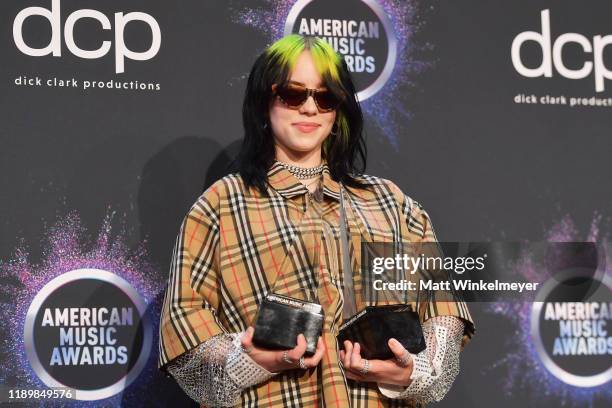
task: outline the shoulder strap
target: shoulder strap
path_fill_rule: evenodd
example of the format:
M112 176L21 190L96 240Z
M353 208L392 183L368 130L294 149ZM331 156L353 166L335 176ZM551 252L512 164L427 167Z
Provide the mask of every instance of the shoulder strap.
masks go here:
M346 214L344 194L344 187L341 183L340 188L340 236L342 248L342 263L344 282L343 292L344 298L343 311L343 315L345 319L352 317L357 313L352 266L350 259L350 254L348 232L348 223ZM419 312L421 292L420 286L418 284L415 305L416 303L416 311ZM403 238L400 224L399 228L400 242L398 243L403 253ZM402 222L401 214L398 208L398 222ZM431 293L427 293L427 302L431 301L430 297ZM395 299L397 302L402 300Z
M344 283L343 290L344 303L343 304L343 314L345 319L349 318L357 313L353 277L353 272L351 263L348 236L348 229L346 213L344 205L344 188L341 183L340 190L340 235L342 247L342 257L343 279Z

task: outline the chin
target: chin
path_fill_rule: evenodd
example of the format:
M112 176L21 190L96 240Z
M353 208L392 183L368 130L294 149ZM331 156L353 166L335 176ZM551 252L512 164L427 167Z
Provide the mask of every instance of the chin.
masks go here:
M303 153L312 151L318 148L323 142L325 140L319 137L309 134L307 135L301 135L297 137L292 138L290 142L287 147L294 151Z
M317 149L319 145L315 144L292 144L288 146L291 151L298 153L307 153Z

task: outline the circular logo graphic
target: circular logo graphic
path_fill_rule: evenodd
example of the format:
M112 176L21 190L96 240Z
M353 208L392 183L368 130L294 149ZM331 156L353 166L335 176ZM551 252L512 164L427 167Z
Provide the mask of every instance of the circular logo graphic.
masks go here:
M128 282L113 273L96 269L78 269L60 275L44 286L31 303L26 317L24 338L27 356L33 369L41 380L49 387L68 387L76 390L76 398L80 400L96 400L110 397L125 389L139 374L145 365L150 352L152 339L151 328L146 318L146 305L140 296Z
M607 276L598 277L575 270L556 275L544 284L538 297L542 300L533 304L531 316L531 334L537 351L545 367L555 376L567 384L579 387L594 387L604 384L612 379L612 328L609 324L612 314L612 287Z
M288 14L284 32L285 35L295 33L320 37L330 43L334 49L342 55L354 79L358 99L362 101L370 97L380 90L390 77L396 62L397 52L397 40L391 23L384 11L374 0L298 0Z

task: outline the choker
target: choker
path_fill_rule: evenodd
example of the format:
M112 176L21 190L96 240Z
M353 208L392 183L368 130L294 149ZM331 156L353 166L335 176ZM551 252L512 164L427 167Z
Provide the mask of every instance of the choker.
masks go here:
M315 177L323 173L324 164L323 163L318 166L310 168L306 168L300 167L282 162L276 161L291 173L298 179L307 179Z

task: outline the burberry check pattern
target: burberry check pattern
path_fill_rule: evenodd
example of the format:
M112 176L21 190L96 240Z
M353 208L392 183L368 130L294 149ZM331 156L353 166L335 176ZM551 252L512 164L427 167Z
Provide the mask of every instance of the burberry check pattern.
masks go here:
M239 175L229 175L218 181L200 196L183 221L174 249L169 279L161 317L159 363L162 367L175 358L217 334L241 332L252 326L260 303L267 293L272 292L308 300L318 300L325 313L323 336L327 351L318 367L312 369L285 371L268 381L244 390L239 407L410 407L410 402L383 397L375 383L358 383L346 379L340 367L336 336L342 323L343 281L341 256L339 198L340 185L332 179L326 166L323 172L323 200L318 202L313 199L305 186L280 164L276 162L268 171L268 197L264 196L254 189L247 189ZM380 242L427 242L436 240L428 215L418 203L402 193L398 187L384 179L363 175L360 179L368 185L367 189L346 188L350 259L354 271L360 271L361 241ZM461 317L466 323L466 340L473 332L473 322L464 302L437 301L435 292L422 314L424 320L432 316L447 315ZM359 272L354 273L354 284L358 310L368 305L363 301Z

